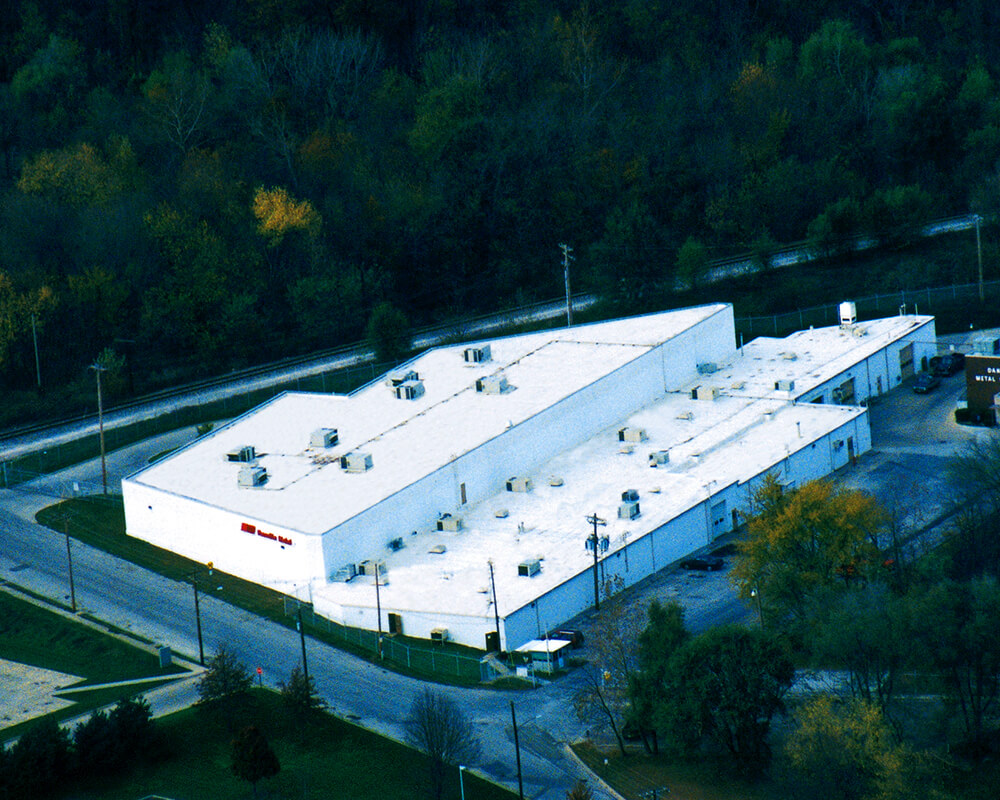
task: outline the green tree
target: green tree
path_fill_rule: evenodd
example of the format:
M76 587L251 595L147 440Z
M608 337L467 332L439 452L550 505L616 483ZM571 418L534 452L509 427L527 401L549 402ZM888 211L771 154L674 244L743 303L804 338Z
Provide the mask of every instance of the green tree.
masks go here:
M954 494L955 523L947 533L941 549L946 559L946 570L951 578L961 580L984 574L1000 575L1000 436L991 433L988 437L972 440L948 465L948 480Z
M640 669L632 676L628 689L630 705L628 721L638 729L647 751L658 752L658 739L655 721L656 708L666 688L666 678L669 661L676 650L688 640L689 634L684 625L684 608L673 600L663 606L655 598L648 608L648 624L640 635L638 655Z
M413 701L404 724L408 741L428 756L429 762L431 791L434 798L440 800L444 788L446 767L461 764L467 764L478 757L480 747L473 726L459 707L445 695L428 688L423 690Z
M248 726L240 731L232 743L232 771L239 778L251 784L255 799L257 796L257 784L263 779L273 777L280 772L280 762L262 732L255 726Z
M878 707L856 699L839 708L829 695L818 695L795 712L796 727L785 742L784 752L793 773L796 793L803 798L823 798L827 800L890 800L909 796L906 790L906 750L895 742L892 732Z
M72 767L71 754L71 734L60 726L50 714L38 720L22 735L10 751L10 762L11 782L14 788L11 794L15 797L32 798L45 796L66 785Z
M675 264L675 269L678 277L688 283L691 289L695 289L708 266L708 251L704 244L693 237L688 237L678 252Z
M306 677L301 667L297 664L293 669L287 682L279 683L282 702L293 718L300 720L326 708L326 703L318 694L312 677Z
M752 498L745 539L738 543L739 553L731 574L742 598L748 599L757 591L768 619L784 619L787 615L800 622L805 618L809 595L820 588L840 584L845 586L882 567L876 545L879 533L887 521L885 513L871 496L859 491L838 488L825 481L811 481L787 492L773 474L768 474Z
M608 215L603 236L591 249L590 256L596 284L605 298L619 302L648 303L657 289L667 284L668 276L663 265L660 230L645 204L637 199L616 207Z
M730 753L740 770L751 774L760 772L769 766L771 754L768 737L772 716L784 708L783 698L794 677L794 667L788 655L773 635L762 629L730 625L713 628L687 641L670 657L665 676L666 690L661 698L658 713L658 725L677 743L693 750L707 737Z
M231 700L247 694L253 686L253 679L249 670L226 645L221 645L209 662L208 666L197 686L199 697L203 703Z
M77 772L82 775L89 776L107 775L116 770L120 762L119 742L115 734L115 728L105 711L96 709L86 721L77 725L73 732L73 747Z
M374 351L376 360L380 362L397 362L404 357L412 345L409 323L404 313L387 302L382 302L375 307L370 315L367 327L367 338Z
M996 635L1000 627L1000 585L995 577L986 577L964 582L945 580L931 587L922 598L917 600L914 615L917 640L935 667L941 671L951 700L960 709L970 753L981 756L989 752L987 725L1000 697L1000 638Z

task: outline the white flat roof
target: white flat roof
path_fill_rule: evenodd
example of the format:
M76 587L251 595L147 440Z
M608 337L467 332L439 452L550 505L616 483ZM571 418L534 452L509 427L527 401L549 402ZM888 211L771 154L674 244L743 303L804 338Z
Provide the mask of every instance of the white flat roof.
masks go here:
M461 358L467 344L431 350L395 371L414 370L424 382L424 395L414 400L399 400L381 379L349 395L285 394L133 476L129 480L307 534L322 534L473 449L713 315L728 309L723 303L628 319L490 340L492 361L470 365ZM248 444L256 449L257 463L268 471L268 481L260 488L240 488L236 480L241 464L228 462L225 455ZM355 450L371 454L375 468L362 474L346 474L332 456ZM512 389L498 396L475 392L476 379L502 371ZM339 445L329 449L308 447L311 432L322 427L338 429Z

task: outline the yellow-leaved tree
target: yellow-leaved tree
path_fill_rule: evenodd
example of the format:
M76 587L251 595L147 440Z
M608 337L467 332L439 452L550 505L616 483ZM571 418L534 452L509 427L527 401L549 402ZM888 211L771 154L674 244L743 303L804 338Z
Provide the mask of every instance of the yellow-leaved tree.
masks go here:
M122 193L137 187L140 181L140 173L135 154L128 139L112 139L102 151L86 142L58 150L42 151L24 165L17 187L22 193L37 195L78 208L106 206Z
M747 537L738 544L739 551L732 575L742 597L749 599L755 595L762 604L767 619L803 619L810 595L821 587L846 586L883 569L877 545L879 533L887 523L887 515L872 496L859 491L841 488L822 480L811 481L794 490L786 491L773 474L769 474L753 496L747 523Z
M270 189L259 187L255 193L253 203L253 213L258 222L257 231L267 239L270 247L277 247L288 233L295 231L301 231L313 238L318 233L322 219L309 200L295 200L284 187L274 187Z
M4 272L0 272L0 365L6 362L12 345L19 337L31 330L32 316L36 316L36 323L40 322L41 313L55 305L55 296L48 286L20 293L15 287L9 276Z

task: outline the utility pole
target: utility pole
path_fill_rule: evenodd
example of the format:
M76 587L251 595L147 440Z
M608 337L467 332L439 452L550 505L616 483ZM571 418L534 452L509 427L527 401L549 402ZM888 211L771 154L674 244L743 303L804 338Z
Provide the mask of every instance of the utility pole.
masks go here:
M488 562L490 573L490 578L491 584L496 627L497 645L498 651L502 651L500 644L500 626L496 592L494 574L493 563L491 559Z
M77 613L77 608L75 596L75 589L71 548L70 538L68 530L68 515L64 513L63 518L63 524L65 537L68 562L69 583L70 585L71 606L73 613Z
M570 282L569 267L570 261L576 259L572 254L572 248L565 244L558 245L562 249L566 303L566 307L567 327L572 327L572 312Z
M380 597L379 568L377 560L375 566L375 580L377 607L377 627L378 631L377 646L377 653L380 660L383 658L383 637L381 617Z
M37 387L40 394L42 390L42 384L40 370L40 362L36 328L36 315L32 313L31 318L32 333L34 349L36 371Z
M597 516L595 511L593 515L586 517L586 522L593 524L593 532L588 538L587 542L592 546L594 558L593 572L594 588L595 611L599 611L599 588L598 565L598 554L599 542L597 530L599 526L606 526L607 522Z
M524 800L522 775L517 724L515 710L513 701L510 701L510 705L512 718L514 742L515 746L517 774L518 776L519 800Z
M301 612L301 603L298 604L297 611L297 627L300 633L302 657L303 669L303 675L308 688L309 678L306 653L306 647L304 629Z
M984 303L984 293L983 270L980 229L981 215L975 214L975 225L977 246L978 266L978 277L979 297L980 303Z
M99 433L101 460L103 494L107 495L107 481L106 458L103 419L103 409L102 390L101 373L108 369L96 360L89 368L95 370L97 382L98 411L99 423Z

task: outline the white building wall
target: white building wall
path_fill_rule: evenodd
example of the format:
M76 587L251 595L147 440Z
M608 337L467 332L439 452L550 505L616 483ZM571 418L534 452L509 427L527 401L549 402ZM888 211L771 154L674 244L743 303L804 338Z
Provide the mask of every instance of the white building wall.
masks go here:
M219 570L286 591L291 585L304 585L313 579L323 577L320 537L307 535L184 498L125 479L122 484L124 510L131 535L204 564L211 562ZM241 529L244 523L254 528L252 533Z

